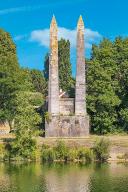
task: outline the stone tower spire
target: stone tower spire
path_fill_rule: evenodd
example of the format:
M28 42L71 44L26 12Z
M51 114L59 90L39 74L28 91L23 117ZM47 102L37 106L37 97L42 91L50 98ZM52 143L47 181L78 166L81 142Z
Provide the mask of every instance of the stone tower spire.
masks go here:
M75 101L75 115L82 115L82 116L86 115L86 110L85 93L85 62L85 56L84 37L84 23L82 17L83 16L80 16L78 21L77 28L77 61L76 78L76 84Z
M59 113L59 90L58 73L58 39L57 34L58 36L58 30L56 20L54 16L53 17L50 26L50 49L49 66L49 77L48 100L48 112L53 115L58 115Z

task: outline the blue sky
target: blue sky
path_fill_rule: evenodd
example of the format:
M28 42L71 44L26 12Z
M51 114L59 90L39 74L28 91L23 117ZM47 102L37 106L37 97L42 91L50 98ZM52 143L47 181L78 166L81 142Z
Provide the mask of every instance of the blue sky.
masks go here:
M86 57L89 57L90 52L92 43L97 43L104 37L110 38L112 40L117 36L128 36L128 0L0 0L0 28L2 28L6 31L10 32L12 37L16 43L19 62L21 66L26 67L41 69L43 69L44 61L44 56L49 50L48 46L49 42L49 27L52 16L54 14L56 18L58 24L59 30L59 38L63 37L71 40L71 62L73 66L73 75L75 72L75 64L76 52L75 48L76 38L76 27L79 16L81 14L83 18L86 27L85 34L86 53Z

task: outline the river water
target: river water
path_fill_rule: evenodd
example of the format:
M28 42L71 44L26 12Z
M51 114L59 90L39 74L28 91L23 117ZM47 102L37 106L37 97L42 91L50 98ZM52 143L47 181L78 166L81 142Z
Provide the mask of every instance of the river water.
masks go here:
M72 165L59 164L45 165L38 163L34 164L34 163L25 164L11 163L12 164L6 163L0 163L0 192L128 192L128 164L118 164L114 163L108 164L102 164L84 165L76 164Z

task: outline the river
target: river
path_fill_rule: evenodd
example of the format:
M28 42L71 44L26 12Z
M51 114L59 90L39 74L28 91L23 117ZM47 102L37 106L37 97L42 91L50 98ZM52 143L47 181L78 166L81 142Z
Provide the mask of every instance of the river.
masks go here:
M103 165L97 164L90 165L70 164L71 165L59 164L45 165L38 163L31 163L27 164L23 163L0 163L0 192L128 192L128 164L118 164L114 163L108 164L101 164Z

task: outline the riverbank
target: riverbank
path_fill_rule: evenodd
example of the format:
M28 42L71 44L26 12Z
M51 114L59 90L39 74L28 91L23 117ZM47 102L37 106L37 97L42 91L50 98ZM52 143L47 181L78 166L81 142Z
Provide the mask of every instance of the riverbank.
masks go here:
M36 138L38 146L41 147L44 145L48 146L49 147L54 147L57 143L58 140L64 141L64 142L68 147L73 148L78 148L82 147L89 148L89 149L93 147L96 140L97 140L103 137L102 136L92 135L88 136L90 137L78 138L46 138L38 137ZM108 136L104 136L104 138L109 140L110 144L110 152L108 161L110 162L113 161L121 162L128 161L128 135L110 135ZM10 140L14 138L14 136L12 135L2 135L4 136L0 136L0 143L5 143Z
M121 162L128 161L128 156L127 159L125 159L122 157L126 154L128 154L128 135L112 135L104 136L90 135L89 137L79 138L60 138L61 140L65 142L68 146L73 147L77 146L78 147L83 147L92 148L94 145L95 141L103 137L106 139L108 139L110 142L110 156L108 160L109 162L114 161ZM54 146L56 143L58 139L59 138L43 138L39 137L37 140L39 145L41 145L45 144L50 146Z

